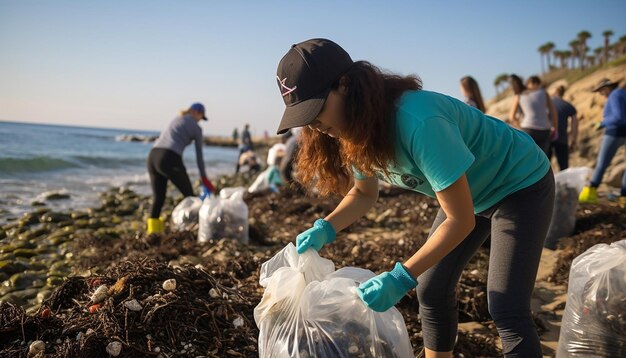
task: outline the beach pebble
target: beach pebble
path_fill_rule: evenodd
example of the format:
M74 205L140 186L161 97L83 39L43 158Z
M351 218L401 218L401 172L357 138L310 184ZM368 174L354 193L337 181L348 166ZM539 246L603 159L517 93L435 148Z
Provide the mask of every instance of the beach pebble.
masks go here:
M244 320L240 317L238 317L234 319L233 322L234 327L236 328L240 327L244 325Z
M169 279L164 281L162 286L164 290L168 291L172 291L176 289L177 283L175 279Z
M119 355L121 352L122 347L122 343L115 341L110 343L106 346L106 352L110 355L115 357Z
M123 304L126 308L132 311L141 311L143 307L141 305L136 299L131 299L133 300L127 301Z
M215 298L219 297L219 294L216 289L212 288L209 291L209 295L211 298Z
M42 340L38 340L33 342L32 342L29 347L28 356L34 356L40 353L45 351L45 344Z
M359 348L357 346L353 345L351 345L348 350L349 353L352 354L356 354L359 350Z
M108 289L106 285L100 285L94 292L91 297L91 301L94 303L99 303L106 299L108 296Z

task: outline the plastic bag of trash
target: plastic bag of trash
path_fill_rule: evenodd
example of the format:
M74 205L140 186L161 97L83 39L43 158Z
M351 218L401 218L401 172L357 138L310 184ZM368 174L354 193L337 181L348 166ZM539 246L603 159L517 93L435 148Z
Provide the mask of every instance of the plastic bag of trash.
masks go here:
M571 266L566 306L562 321L558 348L557 357L626 357L626 239L610 244L598 244L589 249L574 260Z
M242 243L247 244L249 240L248 231L248 209L247 205L243 200L243 195L246 189L241 186L236 188L223 188L220 192L219 196L213 196L205 198L199 211L199 219L198 242L205 242L211 240L218 240L222 238L230 238L235 239Z
M552 216L551 223L545 243L545 247L551 249L555 249L559 239L571 235L574 231L576 219L576 211L578 207L578 196L592 170L585 167L579 167L575 168L569 168L560 172L555 175L555 187L556 191L554 209Z
M172 212L171 219L174 228L179 231L183 230L187 230L191 229L194 225L198 223L199 213L200 208L202 204L202 200L197 197L186 197L176 206Z
M359 298L356 292L358 284L374 276L372 271L356 268L345 268L335 271L334 264L329 260L320 257L316 251L308 250L299 256L291 243L262 265L260 275L260 284L266 289L261 302L255 307L254 314L255 321L260 330L258 342L259 346L259 356L277 358L289 357L302 358L317 357L321 358L358 357L413 357L413 353L402 314L394 307L383 313L376 312L366 307Z
M285 154L286 150L286 145L282 143L279 143L275 144L268 150L267 163L270 166L276 166L280 165L280 161Z
M278 167L271 165L266 170L259 174L255 180L248 189L248 192L253 193L260 192L266 190L270 190L274 192L278 192L278 186L283 184Z

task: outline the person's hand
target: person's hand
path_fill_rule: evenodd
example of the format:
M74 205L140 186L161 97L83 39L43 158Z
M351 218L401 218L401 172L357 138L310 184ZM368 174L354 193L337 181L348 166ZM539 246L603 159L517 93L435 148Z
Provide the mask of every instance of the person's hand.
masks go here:
M323 245L333 242L335 240L336 234L335 230L329 222L322 219L317 219L312 227L296 236L296 248L298 254L302 254L310 247L314 248L317 252L321 249Z
M383 312L394 306L407 292L417 286L417 281L406 269L401 263L397 262L392 271L383 273L368 280L360 284L357 293L366 306L377 312Z
M558 131L553 127L551 127L551 131L550 138L552 142L558 140L559 136Z
M200 196L200 198L203 202L204 200L204 199L211 196L211 193L208 188L206 188L203 184L202 193Z
M593 126L593 129L597 131L603 129L605 126L603 122L595 122Z

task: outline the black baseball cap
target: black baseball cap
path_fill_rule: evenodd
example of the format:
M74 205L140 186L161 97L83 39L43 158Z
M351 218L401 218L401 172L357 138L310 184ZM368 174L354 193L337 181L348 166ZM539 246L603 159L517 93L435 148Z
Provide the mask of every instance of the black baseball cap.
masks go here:
M305 126L311 123L318 115L322 108L334 82L338 80L349 69L353 62L348 53L336 43L327 39L317 38L292 45L291 49L282 58L277 69L277 77L278 85L286 107L276 134L283 134L291 128Z

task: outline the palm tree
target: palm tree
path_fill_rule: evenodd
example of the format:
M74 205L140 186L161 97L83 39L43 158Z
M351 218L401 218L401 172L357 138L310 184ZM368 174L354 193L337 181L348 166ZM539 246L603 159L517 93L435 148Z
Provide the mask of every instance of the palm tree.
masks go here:
M572 59L572 51L567 50L563 50L565 51L562 51L562 63L566 65L563 67L567 67L567 62L571 57Z
M588 48L586 42L588 39L592 37L591 33L585 30L583 30L577 34L577 38L579 41L579 45L580 49L578 55L579 53L580 59L581 69L584 69L584 62Z
M605 53L607 53L608 49L606 49L603 47L598 47L594 49L594 52L595 58L601 60L598 62L602 63L606 63L605 56L602 55Z
M571 49L571 53L570 56L572 60L571 66L574 70L575 66L575 60L578 56L580 44L580 41L578 40L573 40L569 42L569 45Z
M614 35L614 34L612 30L607 30L602 33L604 40L603 60L604 64L608 63L609 56L609 51L610 37Z
M559 50L554 50L552 53L552 55L555 61L555 66L558 59L560 62L561 68L565 67L564 66L563 55L563 51Z
M556 45L552 42L547 42L547 43L543 45L546 47L547 57L547 67L549 72L551 67L550 55L553 50L554 50L555 46Z

